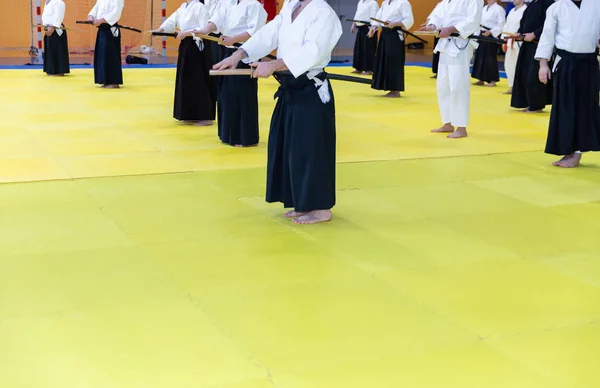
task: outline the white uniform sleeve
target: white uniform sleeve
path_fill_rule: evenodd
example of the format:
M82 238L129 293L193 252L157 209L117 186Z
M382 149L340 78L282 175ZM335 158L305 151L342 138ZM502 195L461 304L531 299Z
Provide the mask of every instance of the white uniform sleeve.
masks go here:
M399 20L404 26L406 30L408 30L413 26L414 22L414 18L411 5L407 0L400 5L400 14L401 20Z
M89 13L88 16L91 16L95 18L97 17L98 9L98 2L96 2L96 3L92 9Z
M550 60L554 50L555 44L555 40L558 22L556 12L556 3L548 8L544 25L542 34L539 41L535 56L535 60L545 59Z
M372 1L370 4L369 13L369 17L376 17L377 14L379 10L379 6L377 2L378 1ZM366 20L369 21L371 20Z
M195 10L195 19L197 22L197 27L200 28L204 28L208 23L208 22L210 15L210 11L208 6L198 6Z
M263 6L259 3L255 2L247 8L247 22L248 28L246 31L251 37L260 29L265 25L268 15Z
M379 8L377 13L375 17L376 19L385 21L383 18L384 4L382 3L381 7ZM373 21L371 21L371 23L373 26L382 27L383 25L381 23Z
M491 32L494 37L498 37L501 33L503 30L504 26L506 22L505 12L503 8L501 7L496 7L495 24L491 31Z
M53 15L52 26L57 28L61 27L64 20L66 7L64 2L60 1L55 4L55 7Z
M281 14L279 14L262 28L257 31L251 38L240 47L247 53L248 57L243 62L247 63L254 62L264 57L274 50L277 47L279 35L279 31L282 20Z
M183 6L178 9L164 21L160 27L161 30L162 28L165 32L169 33L173 33L176 30L178 23L180 13L183 7Z
M460 35L463 39L467 39L471 35L480 30L481 18L482 17L483 3L481 0L470 0L467 7L467 15L464 20L454 25L458 31Z
M332 12L321 12L313 24L309 26L304 37L304 41L301 48L281 58L291 72L296 78L309 70L321 61L326 55L330 54L342 35L342 29L340 21L336 14Z
M112 26L116 24L119 20L121 17L122 12L124 7L124 0L111 0L110 3L110 9L108 13L104 17L108 24Z
M227 7L223 6L218 6L213 15L211 15L209 19L209 23L213 23L216 27L218 29L214 32L218 32L220 31L224 28L227 15Z
M443 20L443 16L441 12L441 7L442 9L441 3L438 3L431 13L428 18L428 24L430 24L435 25L438 29L441 28L442 20Z
M360 2L358 2L356 11L354 15L354 19L357 20L358 20L359 15L360 3L361 0L358 1Z

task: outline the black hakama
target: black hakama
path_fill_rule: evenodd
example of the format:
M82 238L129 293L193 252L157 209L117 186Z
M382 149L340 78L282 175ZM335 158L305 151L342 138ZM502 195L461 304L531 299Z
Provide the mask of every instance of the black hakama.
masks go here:
M211 63L211 67L223 60L225 47L221 45L217 42L211 41L204 41L206 50L207 45L210 51ZM211 97L215 102L215 110L218 94L218 85L222 77L212 76L214 77L210 77L210 85ZM221 37L221 34L217 35Z
M211 65L210 49L206 45L202 52L192 37L186 37L181 42L179 46L174 104L174 118L183 121L195 121L214 120L216 107L215 102L211 95L210 83L211 83L209 72Z
M405 77L404 73L405 61L405 42L400 39L398 29L383 28L381 34L378 44L375 60L375 64L371 87L376 90L395 91L404 91L405 85Z
M488 83L500 81L497 56L498 50L498 44L487 42L479 42L474 58L472 73L472 78Z
M258 80L247 75L234 75L232 76L222 76L218 86L217 108L218 126L218 136L222 142L233 146L237 145L248 146L259 144L258 90ZM251 66L239 61L237 69L247 69ZM237 50L226 48L225 56L229 57Z
M520 49L515 72L515 77L511 100L511 107L519 109L527 108L531 111L536 111L544 109L546 105L551 105L553 96L553 83L544 84L539 81L539 61L535 60L535 55L538 45L532 42L523 42ZM552 68L552 62L548 65Z
M373 72L374 62L377 44L377 37L368 38L368 34L370 27L369 25L364 25L362 26L357 26L357 30L354 48L353 59L353 68L362 72Z
M51 75L66 74L70 73L69 52L68 46L67 31L63 30L62 35L59 36L56 29L51 36L44 35L43 69L46 74Z
M435 52L433 55L432 62L432 72L437 75L438 71L438 69L440 54L439 52ZM439 41L439 38L435 37L437 38L434 38L434 51Z
M117 38L113 35L111 26L107 24L103 24L98 27L94 56L94 68L95 84L108 85L123 85L123 80L121 54L121 31L117 26L118 34Z
M212 65L213 63L213 65L220 62L221 61L225 58L225 47L214 41L205 41L210 45ZM222 36L219 34L220 35L215 35L218 37Z
M268 148L266 202L282 202L285 208L292 208L298 212L332 209L336 202L335 182L336 152L336 125L334 95L329 83L330 102L323 103L314 82L305 75L295 78L290 75L276 75L281 84L276 94L277 101L271 121ZM317 77L322 80L326 80L326 73L321 73Z
M596 53L584 54L578 54L557 50L557 54L561 58L553 75L554 83L554 93L548 135L545 152L556 155L569 155L577 151L600 151L600 108L599 104L600 72Z

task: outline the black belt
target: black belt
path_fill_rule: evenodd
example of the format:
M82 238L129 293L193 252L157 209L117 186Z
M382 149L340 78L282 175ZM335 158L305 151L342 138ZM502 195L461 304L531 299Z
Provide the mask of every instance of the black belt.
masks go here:
M596 52L588 53L574 53L561 49L557 49L556 51L557 55L561 57L561 59L576 60L597 60L597 56Z

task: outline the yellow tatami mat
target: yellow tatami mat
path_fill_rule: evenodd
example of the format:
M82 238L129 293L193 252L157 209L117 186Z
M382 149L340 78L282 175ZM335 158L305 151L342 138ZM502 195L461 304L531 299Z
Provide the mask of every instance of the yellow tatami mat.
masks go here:
M0 388L239 388L296 387L309 388L455 388L590 388L598 386L600 334L600 157L585 154L582 168L562 171L549 165L555 158L543 153L548 114L527 115L509 110L504 81L496 88L473 88L471 137L454 141L428 132L440 123L430 69L408 67L406 92L401 99L388 100L365 85L334 82L338 123L338 202L333 223L299 227L283 218L281 206L264 203L266 142L276 83L271 80L260 81L261 143L257 148L237 149L219 143L215 126L206 128L180 125L171 119L175 69L126 69L124 89L103 90L93 86L91 70L76 70L64 79L46 77L38 71L0 71L0 240ZM331 68L331 72L349 73L348 68Z

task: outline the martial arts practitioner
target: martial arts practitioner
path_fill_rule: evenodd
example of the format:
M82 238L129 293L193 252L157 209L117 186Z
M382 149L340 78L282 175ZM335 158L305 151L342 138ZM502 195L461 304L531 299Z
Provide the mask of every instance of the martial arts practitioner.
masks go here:
M244 75L221 77L218 87L217 106L218 136L223 143L238 147L256 146L259 142L258 93L258 80ZM221 8L217 15L210 18L208 25L200 32L206 34L217 30L222 31L222 44L226 47L225 58L230 56L237 50L232 46L237 43L246 41L266 24L267 14L262 5L256 0L240 0L230 8ZM249 68L248 64L240 63L238 68Z
M44 53L43 71L50 76L63 76L70 73L69 55L67 33L62 27L65 14L65 4L63 0L46 0L41 19L45 29L44 44Z
M475 54L472 72L472 78L477 79L476 85L484 85L485 82L490 86L495 86L500 79L499 74L497 55L498 55L498 45L491 42L480 42ZM496 2L498 0L487 0L487 4L483 7L481 25L481 34L485 36L492 36L497 38L502 32L506 19L506 10Z
M545 153L564 156L552 164L556 167L571 168L579 166L583 152L600 151L600 112L599 99L600 77L597 48L600 37L600 3L594 0L557 0L548 10L543 30L535 56L540 62L539 78L542 83L554 82L554 93ZM550 68L549 62L556 48L556 58L553 72Z
M414 22L411 4L406 0L385 0L382 4L375 18L388 23L384 26L377 22L373 22L367 37L373 37L379 28L383 27L377 47L372 83L371 87L376 90L390 91L384 97L400 97L400 92L404 91L405 87L405 76L404 72L405 62L405 50L404 33L400 31L400 28L407 30L411 28Z
M212 18L217 17L221 9L226 9L231 7L237 3L237 0L205 0L204 3L209 9L209 19ZM207 44L211 47L210 49L212 60L212 65L213 65L219 62L224 58L225 52L225 48L217 42L209 41L204 43ZM214 31L215 36L220 37L221 33L218 31Z
M174 119L198 125L211 125L215 118L215 100L211 96L211 83L209 72L212 66L210 52L210 47L199 39L195 39L192 35L192 31L204 27L208 22L209 17L208 8L199 0L188 0L161 25L157 32L173 32L178 29L179 31L177 38L181 41L179 47L174 104Z
M292 0L273 20L260 30L233 55L217 65L218 69L235 68L240 60L248 63L257 61L276 48L278 60L266 62L254 63L256 77L270 77L274 72L281 85L276 95L278 99L271 121L268 150L266 202L281 202L287 208L294 208L285 215L299 224L310 224L329 221L332 217L331 211L336 201L335 185L336 135L335 109L333 92L324 69L331 60L331 53L342 34L342 27L338 16L324 0ZM292 75L275 72L288 69Z
M370 26L371 22L371 18L375 18L379 9L379 6L376 0L359 0L354 18L354 20L368 22L366 23L353 22L351 28L351 32L356 34L353 56L353 73L372 74L373 70L375 55L377 44L377 38L368 36Z
M433 53L432 62L432 71L434 75L430 78L437 78L438 67L439 63L439 52L435 52ZM420 27L423 27L429 24L429 21L431 17L431 14L427 17L425 24ZM439 42L439 38L435 36L434 41L434 49L438 42ZM436 12L437 8L439 8L442 2L439 2L436 6L432 12Z
M431 16L428 26L422 29L431 31L438 30L440 39L435 49L440 55L437 82L438 100L443 126L431 131L435 133L450 132L447 138L461 138L467 136L467 128L469 121L470 97L470 62L477 43L466 38L479 31L483 5L481 0L443 0L441 5ZM451 37L451 33L459 33L460 37Z
M93 21L93 24L98 27L98 30L94 54L94 72L95 84L103 85L104 88L119 88L123 83L121 56L121 33L120 28L116 25L120 18L124 7L124 0L98 0L88 16L88 20Z
M513 39L509 39L506 45L505 60L504 64L509 86L509 90L504 93L506 94L511 94L513 89L517 60L520 50L521 42L517 42ZM507 33L502 36L504 39L516 36L519 30L522 17L524 12L528 8L524 0L513 0L515 7L511 9L507 17L503 31Z
M523 14L519 30L519 34L523 39L518 58L515 73L515 77L511 101L511 107L520 109L524 112L539 112L543 110L546 105L550 105L552 100L552 81L546 85L540 82L538 74L539 72L539 62L534 59L537 48L537 42L540 38L544 24L547 10L554 2L554 0L532 0L527 6Z

